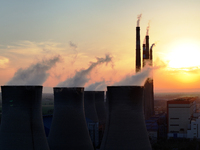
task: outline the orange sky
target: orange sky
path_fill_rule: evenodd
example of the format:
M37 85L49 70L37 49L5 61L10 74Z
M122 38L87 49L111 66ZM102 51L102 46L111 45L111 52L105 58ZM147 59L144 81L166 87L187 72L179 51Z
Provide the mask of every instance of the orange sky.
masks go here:
M90 74L90 80L86 85L99 81L105 80L109 84L119 81L128 74L135 74L135 30L138 14L142 13L142 17L140 22L141 32L141 43L143 42L149 21L150 25L149 35L150 39L150 45L156 42L156 45L153 50L154 58L154 65L161 67L154 71L154 84L155 90L166 89L187 89L200 88L200 63L199 59L200 53L200 27L199 29L200 20L198 16L200 3L198 0L186 1L175 0L172 2L162 2L158 0L150 1L145 0L139 1L123 1L117 0L113 2L104 1L98 2L93 2L89 0L72 2L48 2L48 4L44 2L37 2L27 3L21 1L17 2L13 0L12 3L16 5L10 5L10 2L5 2L0 6L0 10L2 25L0 28L0 84L4 85L13 77L15 72L20 68L26 68L39 61L50 58L56 55L60 55L63 59L49 70L49 76L42 86L55 86L60 82L74 75L76 71L89 66L89 62L96 61L95 57L103 57L109 53L113 58L113 62L107 65L104 64L96 67ZM70 46L70 41L77 46Z

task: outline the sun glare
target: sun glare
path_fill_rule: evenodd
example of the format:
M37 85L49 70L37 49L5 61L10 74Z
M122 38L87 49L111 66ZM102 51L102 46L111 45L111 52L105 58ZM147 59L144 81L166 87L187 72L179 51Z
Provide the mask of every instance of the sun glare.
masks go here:
M200 47L196 46L198 45L186 43L181 43L183 44L180 44L171 49L171 51L168 56L169 63L169 67L174 68L187 68L197 66L199 66L200 64L199 58L200 54Z

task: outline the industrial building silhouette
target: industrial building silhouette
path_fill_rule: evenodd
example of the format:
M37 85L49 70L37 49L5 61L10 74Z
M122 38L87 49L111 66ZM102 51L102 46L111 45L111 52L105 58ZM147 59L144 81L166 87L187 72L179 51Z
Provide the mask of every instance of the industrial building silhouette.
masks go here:
M106 95L107 111L105 110L104 95L104 91L84 91L84 87L54 87L54 109L52 125L47 139L45 135L42 119L41 102L42 86L2 86L2 118L0 130L0 150L26 150L30 149L39 150L64 150L68 149L75 150L93 150L100 147L100 150L151 150L149 139L145 124L145 119L147 119L154 114L153 79L148 78L143 86L108 86ZM140 27L136 27L136 72L140 72L142 69L141 65L140 34ZM149 36L146 36L146 45L143 45L144 54L149 53ZM149 55L143 55L143 63L145 59L152 61L152 48Z
M44 129L42 118L41 97L42 99L42 86L1 86L2 96L2 117L0 131L0 149L3 150L33 150L31 149L38 150L49 150L49 148L45 134Z

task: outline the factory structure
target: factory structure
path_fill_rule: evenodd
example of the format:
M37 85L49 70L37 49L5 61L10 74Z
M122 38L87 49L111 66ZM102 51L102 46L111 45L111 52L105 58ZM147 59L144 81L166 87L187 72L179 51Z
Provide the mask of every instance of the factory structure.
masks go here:
M154 114L154 104L153 79L147 77L145 84L142 86L107 86L106 99L105 97L104 91L84 91L84 87L53 87L54 97L54 110L52 116L45 116L45 120L51 121L51 125L43 123L42 116L41 102L42 90L42 86L2 86L2 117L0 129L0 149L5 150L25 150L29 149L40 150L60 150L64 149L83 150L93 150L97 149L104 150L133 150L151 150L151 144L149 138L149 132L147 128L145 120L150 119ZM142 61L144 66L148 61L152 66L152 47L149 51L149 36L145 36L145 46L143 43L143 56L141 60L140 27L136 26L136 73L140 72L142 69Z
M142 69L142 63L144 67L147 65L153 66L153 49L154 43L149 50L149 34L148 36L149 29L149 25L147 28L147 33L145 37L145 39L143 45L143 49L141 53L140 31L139 23L137 23L136 32L136 67L136 73L140 72ZM145 83L144 86L144 100L143 104L145 119L149 119L153 114L154 116L154 92L153 79L151 78L147 78ZM141 55L142 57L142 62L141 61ZM142 56L141 54L142 52Z

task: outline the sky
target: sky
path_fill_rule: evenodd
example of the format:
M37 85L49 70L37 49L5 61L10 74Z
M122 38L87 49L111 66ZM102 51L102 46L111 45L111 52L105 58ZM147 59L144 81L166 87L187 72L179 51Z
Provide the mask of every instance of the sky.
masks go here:
M148 24L150 22L149 36L150 44L157 43L153 50L154 66L160 66L153 70L154 87L155 91L196 89L200 89L200 27L199 29L200 19L198 15L200 12L200 0L171 0L167 1L153 0L142 0L138 1L134 0L72 0L56 0L58 1L48 0L33 1L29 0L7 0L1 2L0 9L0 85L5 85L11 81L15 74L22 70L39 63L58 57L57 61L45 70L45 81L41 84L45 87L55 87L61 82L73 77L78 72L89 67L91 62L95 62L106 55L112 56L112 62L108 63L104 63L95 67L88 76L90 80L84 85L87 86L103 81L110 85L120 81L127 76L135 74L135 63L136 31L137 15L142 14L140 22L141 38L141 43L143 42Z

